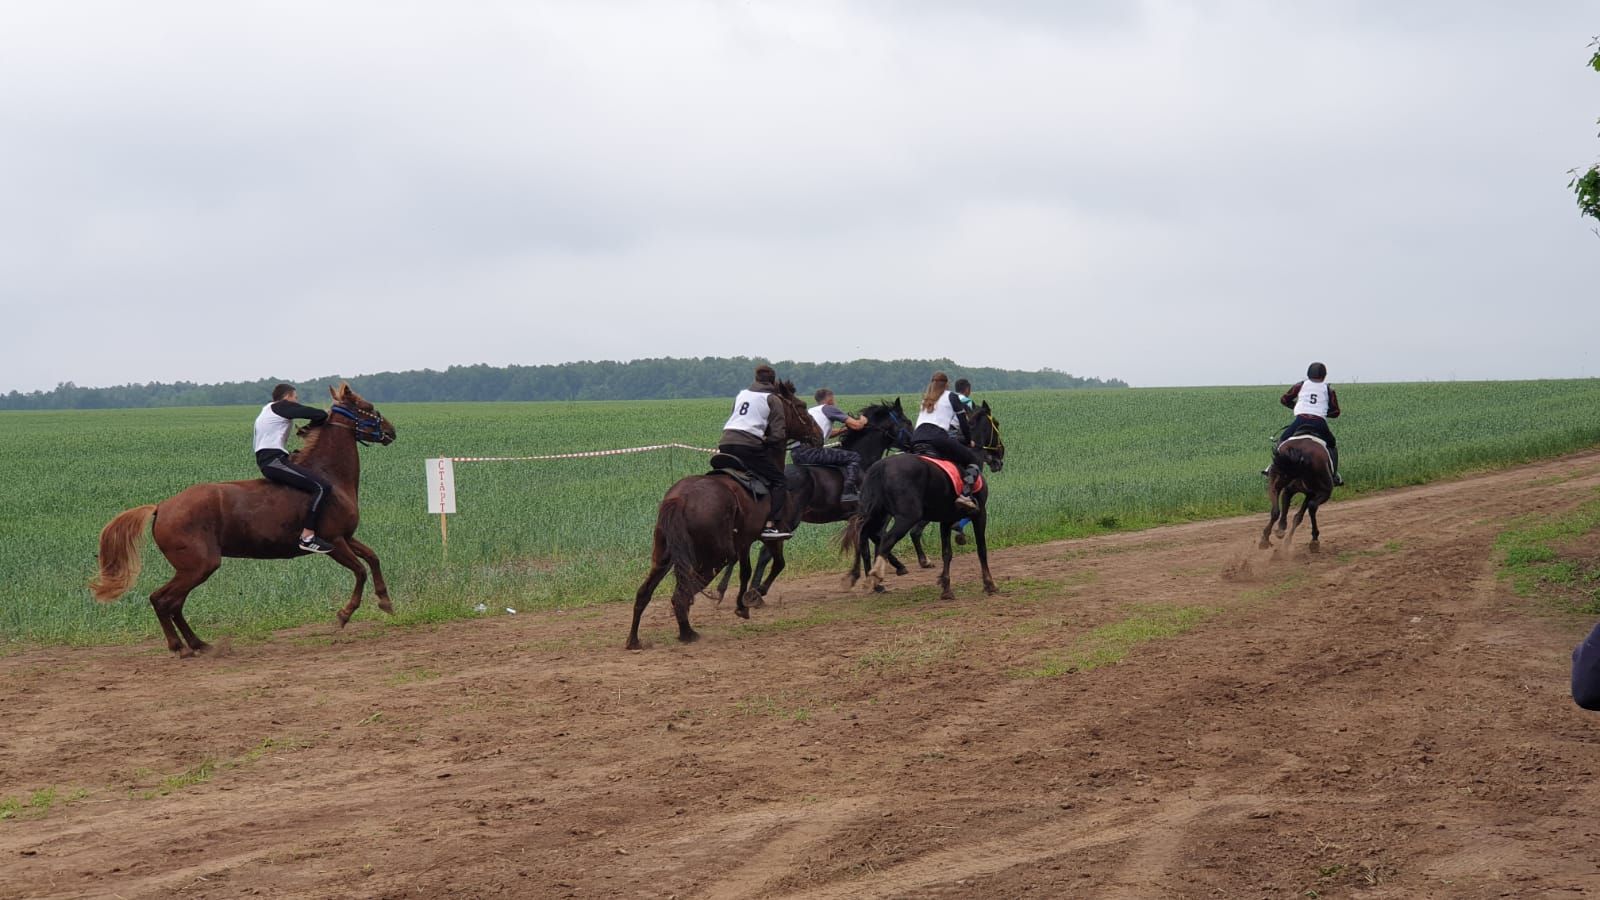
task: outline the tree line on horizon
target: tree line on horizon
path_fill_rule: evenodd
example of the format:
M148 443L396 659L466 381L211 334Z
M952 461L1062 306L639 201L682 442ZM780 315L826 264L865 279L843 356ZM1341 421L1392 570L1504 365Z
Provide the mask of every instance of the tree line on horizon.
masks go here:
M273 385L285 380L299 385L303 401L318 404L326 400L326 386L345 380L372 402L470 402L683 399L728 396L750 383L754 367L767 360L745 357L643 359L625 362L590 361L528 366L490 366L486 364L351 376L332 375L299 381L277 378L207 384L189 382L130 384L108 387L80 387L68 381L49 391L11 392L0 396L0 410L106 409L255 404L267 402ZM793 380L804 396L823 386L845 395L905 395L920 392L935 369L972 380L977 391L1127 387L1123 380L1080 377L1048 368L1032 371L962 366L948 359L859 360L847 362L770 362L783 379Z

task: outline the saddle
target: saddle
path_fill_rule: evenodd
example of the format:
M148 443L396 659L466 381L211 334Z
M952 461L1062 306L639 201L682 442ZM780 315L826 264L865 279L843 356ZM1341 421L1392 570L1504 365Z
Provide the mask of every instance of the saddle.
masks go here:
M952 462L920 453L916 453L917 457L942 470L951 481L956 494L960 495L965 488L959 468ZM981 472L975 481L973 490L977 491L982 489L985 484Z
M1320 445L1327 451L1327 444L1323 439L1314 432L1306 428L1302 428L1296 430L1290 437L1278 444L1276 449L1281 451L1284 445L1294 441L1307 440L1312 441Z
M709 459L710 469L708 476L725 476L739 484L756 500L765 499L769 494L769 488L763 481L748 470L741 459L730 454L716 453Z

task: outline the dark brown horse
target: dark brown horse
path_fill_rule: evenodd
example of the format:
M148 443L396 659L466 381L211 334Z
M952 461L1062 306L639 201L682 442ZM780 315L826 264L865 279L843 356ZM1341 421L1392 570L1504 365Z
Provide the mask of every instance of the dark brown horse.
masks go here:
M671 604L679 627L679 641L690 642L699 636L689 625L688 610L696 594L705 588L724 565L738 561L740 581L736 612L741 618L750 618L745 600L751 573L749 547L757 538L768 516L770 501L765 495L757 501L732 475L712 474L684 477L669 488L659 508L654 534L651 568L636 597L627 650L641 649L638 631L641 617L654 591L670 569L676 578ZM783 381L772 396L779 401L789 438L817 445L822 434L796 394L793 382ZM786 450L783 444L768 449L776 468L781 471ZM774 542L769 546L781 567L783 557L782 543Z
M311 498L306 493L264 479L195 485L157 504L135 507L116 516L100 534L99 575L89 584L95 600L114 602L135 583L142 564L139 543L147 526L154 518L153 538L175 570L173 577L151 594L150 600L171 651L187 658L210 647L193 632L182 612L188 594L217 571L223 557L269 559L306 555L298 546L300 527ZM369 564L382 611L393 612L377 554L353 537L358 524L359 443L390 444L396 436L392 425L345 383L332 392L334 404L324 425L300 430L307 442L294 456L294 463L320 473L334 487L321 515L317 533L334 546L331 557L356 575L352 598L336 615L342 628L360 605Z
M856 503L842 504L843 471L831 466L789 465L786 470L788 501L780 527L792 532L801 522L819 524L845 521L854 510ZM878 463L891 448L907 453L913 427L898 398L891 404L885 401L865 407L859 414L868 421L863 429L845 431L840 438L840 448L858 453L863 472ZM748 606L759 607L784 566L775 562L770 546L763 544L755 564L753 579L756 585L756 593L746 598ZM721 603L732 576L734 567L732 563L724 569L719 586L706 594ZM901 575L906 574L905 568L891 556L891 561ZM763 581L763 573L770 563L772 567Z
M1271 506L1271 517L1263 531L1259 544L1260 549L1271 549L1270 535L1275 523L1284 547L1288 546L1306 513L1310 514L1312 533L1309 550L1316 553L1320 550L1317 508L1330 498L1333 489L1332 466L1326 445L1314 435L1298 434L1282 442L1275 451L1269 471L1268 490ZM1295 494L1303 494L1305 499L1285 537L1285 530Z
M1003 469L1004 448L998 425L986 400L982 405L973 411L972 419L974 426L978 425L980 416L988 420L988 433L992 436L985 442L975 442L987 465L992 472L999 472ZM921 569L933 568L925 552L921 538L928 522L920 522L908 533ZM888 560L895 566L897 576L907 574L905 568L891 555ZM956 532L959 543L964 543L965 539L959 536L961 532Z
M841 549L856 555L852 568L846 577L846 586L853 586L865 570L867 581L874 591L881 592L894 545L922 521L939 523L943 568L939 578L942 599L954 599L949 573L953 555L951 535L954 522L970 517L985 593L992 594L999 592L988 567L986 538L988 484L972 492L979 509L968 514L955 505L957 490L950 477L925 459L908 454L888 458L866 473L858 513L852 517L841 539ZM981 415L974 418L972 434L976 443L984 448L990 468L1001 468L1006 450L999 436L999 425L985 403Z

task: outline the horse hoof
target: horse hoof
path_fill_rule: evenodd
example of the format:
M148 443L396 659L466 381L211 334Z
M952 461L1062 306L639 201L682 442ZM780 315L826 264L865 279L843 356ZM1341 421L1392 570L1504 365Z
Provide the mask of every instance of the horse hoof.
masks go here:
M926 569L930 569L935 567L930 561L924 560L919 560L919 568ZM905 574L903 571L899 574Z
M180 659L185 659L195 657L195 652L187 647L178 649L177 654Z
M637 651L642 650L642 643L637 639L630 639L626 644L625 649L631 651Z
M337 625L339 629L343 629L351 618L349 614L341 611L336 614Z
M745 606L749 608L762 608L765 604L764 597L756 591L752 590L745 598Z
M700 639L699 633L692 630L681 632L678 639L683 643L692 643Z
M1320 543L1314 540L1308 544L1308 550L1312 553L1320 553Z
M841 587L847 590L854 587L858 580L858 576L846 575L841 580Z
M943 601L953 601L957 599L953 591L949 590L946 590L941 593L940 598Z
M388 598L382 598L378 604L378 608L383 612L390 615L394 615L394 610L391 603Z
M736 609L736 615L741 618L748 620L750 616L748 607L742 606Z
M896 568L895 573L898 576L905 576L909 574L909 570L905 566L900 566Z
M994 595L999 593L998 586L992 582L985 582L984 589L985 593L989 595Z
M873 593L887 593L886 588L881 584L877 584L873 586Z

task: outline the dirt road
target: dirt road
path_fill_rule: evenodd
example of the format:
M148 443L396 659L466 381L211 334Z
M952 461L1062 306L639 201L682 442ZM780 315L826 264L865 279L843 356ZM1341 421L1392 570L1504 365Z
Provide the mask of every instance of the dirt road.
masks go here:
M663 597L647 613L646 651L624 652L629 604L393 631L356 622L344 635L309 628L198 661L168 659L155 626L145 647L38 651L0 659L0 796L40 800L0 823L0 897L929 897L1571 897L1600 894L1600 717L1576 709L1566 695L1567 657L1583 626L1533 609L1493 575L1492 540L1516 516L1561 514L1600 488L1600 452L1328 506L1321 554L1258 552L1259 518L1218 521L1003 551L993 561L1004 594L982 597L972 556L957 558L957 602L936 601L931 572L913 571L880 597L842 591L835 577L788 581L748 624L703 599L692 612L704 641L678 646ZM203 591L188 608L208 637Z

